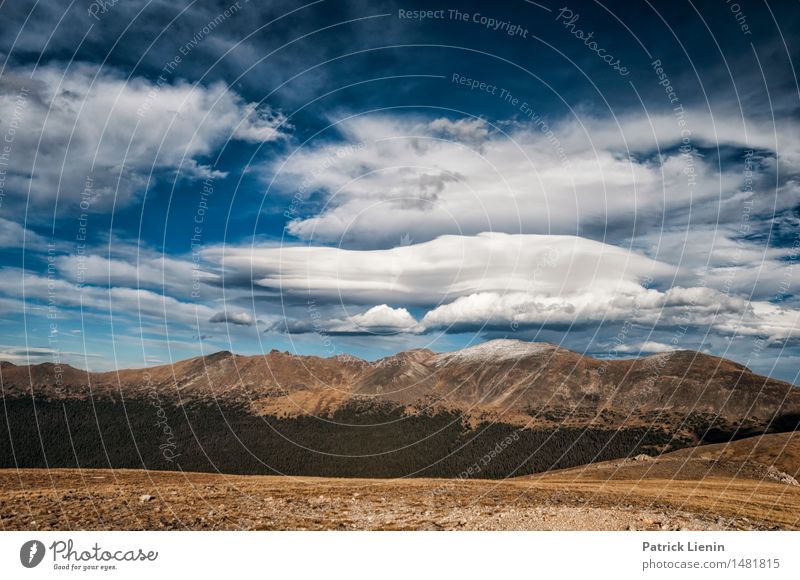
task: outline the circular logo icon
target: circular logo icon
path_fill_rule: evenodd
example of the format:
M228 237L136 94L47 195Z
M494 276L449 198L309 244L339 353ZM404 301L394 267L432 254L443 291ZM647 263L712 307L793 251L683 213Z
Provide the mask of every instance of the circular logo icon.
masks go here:
M37 540L30 540L23 544L20 550L20 560L23 566L27 568L33 568L40 564L45 555L45 547L43 543Z

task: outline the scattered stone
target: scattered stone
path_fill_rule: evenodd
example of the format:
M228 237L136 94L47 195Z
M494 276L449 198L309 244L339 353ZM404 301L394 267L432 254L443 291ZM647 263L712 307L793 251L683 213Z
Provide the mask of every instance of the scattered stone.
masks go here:
M153 495L144 494L139 496L139 502L142 504L146 503L155 499Z
M419 529L423 531L440 531L444 529L445 528L436 522L429 522L420 527Z
M800 484L794 477L789 474L779 470L773 466L769 466L767 470L767 475L769 478L784 484L795 486L799 486Z

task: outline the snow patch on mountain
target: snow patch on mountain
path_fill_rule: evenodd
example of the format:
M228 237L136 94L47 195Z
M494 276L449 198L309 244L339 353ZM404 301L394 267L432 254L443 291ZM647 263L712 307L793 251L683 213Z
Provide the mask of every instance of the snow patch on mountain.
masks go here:
M537 342L530 342L513 339L498 339L449 353L443 353L432 358L429 362L435 365L480 362L499 362L513 360L554 351L559 347L549 343Z

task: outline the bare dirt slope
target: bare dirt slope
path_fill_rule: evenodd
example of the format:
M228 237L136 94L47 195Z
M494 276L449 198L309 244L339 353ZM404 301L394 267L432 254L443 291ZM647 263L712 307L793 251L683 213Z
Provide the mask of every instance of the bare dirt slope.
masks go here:
M800 475L800 431L757 436L726 443L691 447L653 457L641 455L633 458L599 462L589 465L525 477L573 480L621 480L666 479L703 481L709 478L728 478L781 483L797 486L797 479Z
M460 530L638 530L800 529L800 487L772 481L710 477L700 481L653 478L640 481L589 480L555 476L500 481L420 479L380 480L272 477L123 470L0 470L0 530L166 529L289 530L297 529Z
M688 458L702 460L711 460L721 464L727 463L746 462L755 463L777 469L795 478L800 477L800 431L771 434L743 439L728 443L708 445L680 450L666 455L673 458Z
M725 421L763 426L767 422L791 423L792 429L800 419L800 392L790 384L755 374L736 362L696 352L680 351L626 360L599 360L551 344L501 339L440 355L424 349L400 353L371 363L351 356L324 358L273 351L261 356L242 356L222 352L147 369L132 369L93 374L64 365L47 364L23 366L0 362L0 384L5 397L34 397L47 400L145 398L154 390L162 398L185 403L210 400L249 405L255 412L267 414L312 415L329 413L353 398L426 408L433 404L455 406L469 416L486 412L526 416L528 421L541 422L553 410L565 410L570 418L577 409L588 414L588 420L597 421L598 411L621 413L623 417L655 411L676 413L684 417L689 413L710 413Z

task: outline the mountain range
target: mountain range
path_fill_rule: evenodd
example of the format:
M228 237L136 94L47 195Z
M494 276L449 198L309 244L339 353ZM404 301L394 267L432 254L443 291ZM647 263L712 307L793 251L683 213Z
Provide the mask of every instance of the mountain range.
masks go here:
M75 466L173 468L251 473L291 473L313 475L382 476L424 475L459 476L512 435L513 447L480 468L477 477L502 477L623 457L636 453L656 454L706 442L714 443L762 433L793 431L800 420L800 390L790 384L755 374L736 362L692 351L677 351L632 359L600 360L550 344L501 339L443 354L420 348L370 362L349 355L325 358L274 351L263 355L243 356L222 352L156 367L93 373L50 363L23 367L4 362L0 368L7 426L1 426L0 461L4 466Z

